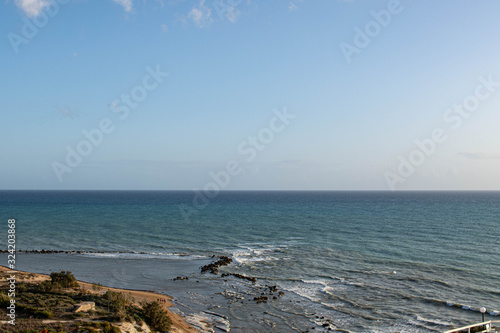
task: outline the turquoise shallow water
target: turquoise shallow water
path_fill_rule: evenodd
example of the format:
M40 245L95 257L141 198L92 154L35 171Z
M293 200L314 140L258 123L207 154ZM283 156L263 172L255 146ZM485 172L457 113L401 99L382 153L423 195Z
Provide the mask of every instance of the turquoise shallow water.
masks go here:
M334 327L357 332L378 332L407 331L421 332L442 331L450 327L480 320L477 309L483 306L489 310L488 319L499 319L500 301L500 192L222 192L186 220L181 213L179 204L192 205L193 192L48 192L2 191L0 195L0 212L4 219L15 217L17 221L17 247L23 250L104 250L106 254L56 257L58 263L82 272L86 262L88 267L108 267L110 272L129 266L140 266L142 271L151 270L147 276L142 276L133 269L124 273L128 278L121 281L103 274L100 281L122 286L125 280L129 281L127 286L141 289L141 283L153 289L167 292L172 286L162 276L159 262L193 261L192 274L203 279L206 293L215 292L218 282L221 289L234 288L237 293L252 287L238 281L229 286L221 279L200 277L197 264L215 254L231 255L235 263L223 270L259 277L259 283L274 283L287 292L287 300L266 305L265 311L255 305L244 308L235 303L229 308L220 309L232 324L233 332L246 326L253 331L300 331L322 326L317 314L331 318ZM180 293L176 295L186 314L214 305L209 302L198 302L192 294ZM47 265L37 266L41 259L18 259L26 269L51 270ZM267 311L271 317L266 319L256 315ZM248 317L252 310L258 319ZM219 299L220 304L226 304L228 299Z

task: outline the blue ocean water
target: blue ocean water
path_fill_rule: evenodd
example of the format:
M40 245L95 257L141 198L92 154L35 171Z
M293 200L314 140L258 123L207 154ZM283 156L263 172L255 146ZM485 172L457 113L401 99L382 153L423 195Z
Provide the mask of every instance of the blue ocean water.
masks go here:
M72 255L25 255L18 258L19 269L43 271L71 269L81 278L119 287L156 290L174 295L183 313L187 316L215 310L226 318L234 331L271 332L341 329L353 332L440 332L452 327L480 321L479 307L488 308L487 318L500 320L500 192L221 192L204 207L200 207L186 220L178 205L193 205L193 192L113 191L0 191L0 217L17 219L17 248L23 250L59 250L102 251L107 253ZM212 255L229 255L235 262L221 270L258 277L257 285L240 281L200 275L199 264L210 261ZM266 304L256 304L246 300L266 284L275 285L285 292L285 297ZM176 268L198 280L180 288L170 280ZM241 301L228 298L228 291L241 296ZM174 269L166 272L165 264Z

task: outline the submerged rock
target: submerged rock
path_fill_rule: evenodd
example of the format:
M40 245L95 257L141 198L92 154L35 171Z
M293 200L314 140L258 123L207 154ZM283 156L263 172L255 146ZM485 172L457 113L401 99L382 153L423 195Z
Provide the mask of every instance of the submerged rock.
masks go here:
M190 278L188 277L184 277L178 276L175 278L173 278L173 281L180 280L187 280Z

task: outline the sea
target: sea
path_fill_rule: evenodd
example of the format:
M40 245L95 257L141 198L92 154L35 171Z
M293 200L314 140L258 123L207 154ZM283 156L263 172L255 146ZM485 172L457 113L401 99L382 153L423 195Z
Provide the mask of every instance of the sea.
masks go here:
M224 191L201 197L199 192L183 191L0 191L0 215L3 220L1 249L7 249L8 219L16 219L16 249L22 251L81 251L68 253L17 253L16 269L41 273L65 270L73 272L79 280L120 288L156 291L173 297L174 310L203 332L438 332L482 321L481 307L486 307L485 320L500 320L500 192L346 192L300 191ZM220 256L229 256L233 262L219 268L219 274L201 273L201 267L215 261ZM7 265L7 255L1 254L0 265ZM256 283L241 277L256 277Z

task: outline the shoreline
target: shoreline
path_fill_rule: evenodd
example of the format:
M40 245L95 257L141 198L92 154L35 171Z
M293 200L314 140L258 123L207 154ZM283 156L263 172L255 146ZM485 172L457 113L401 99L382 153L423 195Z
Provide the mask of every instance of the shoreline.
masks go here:
M93 294L101 294L109 290L110 291L121 292L130 295L134 300L134 304L138 304L142 301L146 301L151 302L160 299L165 299L165 302L160 303L161 307L167 312L172 321L172 327L171 331L177 333L198 333L199 331L187 323L181 315L175 313L170 310L175 305L171 302L172 297L168 295L157 293L152 291L140 290L124 289L105 286L104 285L100 291L93 290L92 283L76 280L81 288ZM16 272L16 282L27 283L37 283L50 280L50 276L46 274L23 271L14 269L10 269L6 266L0 265L0 284L7 282L7 272L12 271Z

